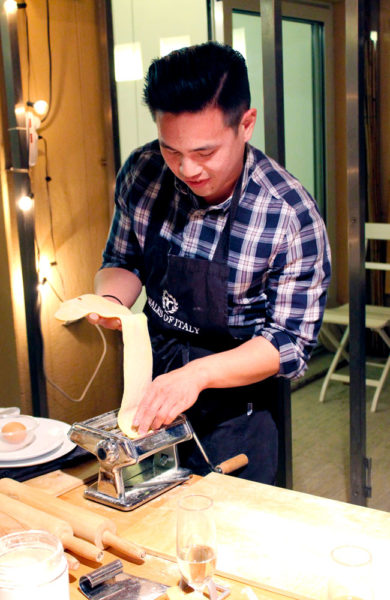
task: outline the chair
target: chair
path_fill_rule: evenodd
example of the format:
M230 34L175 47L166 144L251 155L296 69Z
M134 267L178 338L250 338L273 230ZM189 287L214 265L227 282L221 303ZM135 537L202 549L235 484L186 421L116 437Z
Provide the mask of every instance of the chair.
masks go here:
M335 373L339 362L342 357L349 361L349 356L346 347L349 337L349 305L345 304L340 307L325 309L323 321L322 333L337 350L324 379L320 394L320 402L324 401L329 382L332 380L346 382L350 381L349 375ZM367 362L367 364L381 369L380 379L366 379L366 385L377 388L371 404L371 413L376 411L378 400L390 368L390 338L384 329L390 325L390 307L371 305L366 305L366 328L378 333L389 349L389 354L385 363ZM365 233L366 251L368 240L385 240L390 241L390 224L376 223L365 223ZM365 261L366 270L373 270L390 271L390 264L383 262L375 262ZM330 329L329 325L345 326L346 328L340 341L337 339Z

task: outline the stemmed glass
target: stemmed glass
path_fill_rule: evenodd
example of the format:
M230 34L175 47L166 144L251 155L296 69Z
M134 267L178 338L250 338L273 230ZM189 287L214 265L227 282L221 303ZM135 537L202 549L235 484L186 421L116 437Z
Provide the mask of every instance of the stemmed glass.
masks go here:
M336 547L331 554L331 571L328 583L328 600L373 600L373 594L371 564L371 554L367 549L349 545Z
M189 495L179 500L177 514L177 559L180 572L185 580L197 593L202 595L204 586L209 584L215 571L217 550L216 539L216 529L213 514L213 500L205 495Z

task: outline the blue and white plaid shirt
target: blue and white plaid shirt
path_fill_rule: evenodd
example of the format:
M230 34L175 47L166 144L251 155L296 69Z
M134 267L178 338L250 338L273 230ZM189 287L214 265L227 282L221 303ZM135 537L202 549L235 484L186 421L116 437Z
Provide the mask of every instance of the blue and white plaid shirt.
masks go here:
M262 336L271 342L280 352L280 375L292 379L304 374L307 361L316 342L326 302L326 292L330 278L330 251L324 224L314 200L298 181L274 161L252 146L248 146L241 197L231 232L228 263L230 268L228 287L228 322L231 333L244 327L253 330L253 336ZM104 253L102 267L120 267L133 271L143 280L142 255L152 207L160 189L162 177L167 168L161 155L158 142L154 141L134 151L122 167L117 178L115 200L116 207L110 233ZM171 252L176 255L211 260L227 218L231 197L218 205L209 205L194 195L184 183L176 179L169 198L170 207L160 233L171 243Z

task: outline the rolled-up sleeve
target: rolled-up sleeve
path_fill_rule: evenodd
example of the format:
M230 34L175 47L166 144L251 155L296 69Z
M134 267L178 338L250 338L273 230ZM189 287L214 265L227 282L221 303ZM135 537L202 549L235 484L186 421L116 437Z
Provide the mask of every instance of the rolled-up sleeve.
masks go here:
M126 269L133 272L142 280L142 253L135 232L131 210L130 195L131 197L132 184L134 176L132 166L133 156L130 156L119 172L117 177L115 191L115 208L107 241L106 246L103 252L103 259L101 268L114 267L118 267Z
M307 368L307 362L315 346L322 321L331 273L330 260L330 250L325 227L322 219L316 209L311 210L307 208L298 214L292 210L286 232L273 258L268 275L266 320L260 327L256 328L255 335L261 335L273 344L280 352L280 369L278 375L291 379L299 378Z

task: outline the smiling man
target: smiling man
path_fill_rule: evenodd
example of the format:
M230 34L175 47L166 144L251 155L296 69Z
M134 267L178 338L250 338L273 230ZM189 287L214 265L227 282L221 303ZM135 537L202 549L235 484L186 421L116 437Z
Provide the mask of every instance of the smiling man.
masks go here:
M213 463L218 463L240 452L247 454L250 463L237 475L264 483L275 483L278 440L276 427L271 415L276 390L275 377L297 378L304 372L321 324L330 274L329 249L325 228L314 200L296 179L275 162L249 144L256 120L256 110L250 107L250 94L246 65L242 56L231 48L213 42L176 51L151 63L146 79L144 97L157 126L158 139L134 151L117 174L116 208L101 268L95 279L96 293L131 307L145 285L147 300L145 307L154 355L154 379L140 402L134 423L141 434L171 422L179 414L185 411ZM208 469L191 442L180 445L181 461L200 474ZM116 321L90 318L93 322L116 328Z
M155 116L161 153L167 165L178 179L182 180L191 190L195 194L199 196L208 204L218 204L230 196L243 168L243 159L245 144L250 139L256 120L256 109L250 109L246 110L237 128L226 126L223 114L220 109L214 106L204 108L201 112L176 114L161 111L157 111Z

